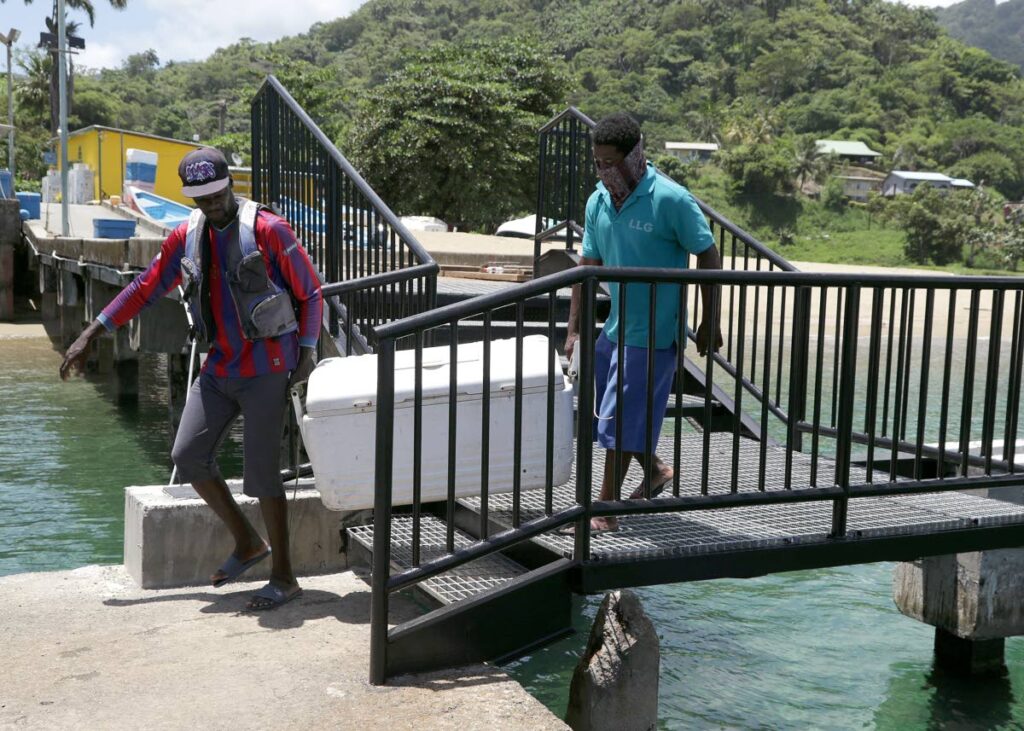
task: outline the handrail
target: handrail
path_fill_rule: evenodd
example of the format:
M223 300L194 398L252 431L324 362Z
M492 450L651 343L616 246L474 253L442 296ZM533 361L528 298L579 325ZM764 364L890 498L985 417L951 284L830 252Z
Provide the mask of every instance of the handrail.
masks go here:
M850 501L1024 484L1017 440L1024 360L1024 278L722 270L685 270L581 266L378 327L376 463L371 682L383 682L387 673L389 595L477 559L530 540L574 521L574 539L558 546L584 573L617 557L590 558L590 517L639 516L805 503L831 503L831 523L825 516L809 537L816 545L859 536L865 525ZM734 397L736 411L694 436L681 426L680 396L676 395L675 426L662 435L675 447L660 450L676 476L659 500L597 498L589 417L595 407L592 388L577 388L575 443L575 489L561 485L570 473L562 457L555 480L554 449L565 450L572 416L555 417L557 367L553 315L544 329L550 362L547 389L526 388L521 378L493 398L509 411L495 414L487 384L467 411L460 405L458 367L448 371L448 461L446 502L449 528L445 543L428 553L418 524L423 512L416 480L445 481L429 453L444 459L444 438L424 423L436 420L437 393L402 396L405 424L396 409L394 354L398 341L415 341L415 363L422 364L430 333L449 333L448 362L459 363L458 322L470 318L483 320L483 373L490 373L488 327L499 311L516 311L516 373L523 373L523 303L534 298L554 300L566 286L580 285L579 384L590 384L595 376L598 282L617 282L621 297L654 303L665 286L681 320L675 342L682 342L682 316L691 308L685 293L710 284L712 301L722 300L723 329L736 356L727 369L706 355L703 408L710 413L714 391ZM412 483L412 559L400 570L388 563L393 502L408 503ZM461 523L469 542L455 542L454 504L469 499L480 524ZM745 405L761 411L761 433L752 441L740 418ZM466 434L465 424L484 425L485 440L471 448L457 438ZM499 437L523 461L495 461L491 447ZM395 453L419 455L399 473L391 471ZM767 412L779 417L787 433L768 435ZM655 350L655 320L648 304L647 350ZM900 535L913 525L898 522L879 527ZM536 439L529 457L520 451L526 432ZM620 302L620 324L645 313L627 310ZM664 416L654 413L648 385L647 421ZM536 490L528 501L520 491ZM677 349L677 372L684 357ZM710 442L712 429L723 433ZM746 387L759 389L747 398Z
M557 126L563 120L569 118L575 118L592 129L596 126L596 123L588 116L574 106L570 106L558 114L539 129L539 134L544 134Z
M329 305L329 327L336 342L344 334L344 351L353 353L353 342L358 342L361 349L370 345L363 340L377 325L434 307L439 266L423 246L274 76L267 76L252 101L252 144L254 197L275 206L296 230L325 283L323 291Z
M302 123L312 134L331 158L355 184L360 191L409 247L420 263L434 263L433 258L358 172L276 78L272 75L268 75L257 92L257 97L267 85L276 91L291 111L300 119Z
M706 203L700 198L691 192L692 197L705 215L719 225L726 231L746 245L759 252L761 256L784 271L799 271L796 267L744 230ZM659 170L659 174L669 177ZM724 259L726 252L721 252Z
M398 283L408 279L431 274L437 272L437 264L433 262L427 264L421 264L416 266L368 276L353 280L350 280L323 285L321 291L325 297L350 293L376 286Z
M730 285L734 284L839 287L855 285L867 288L887 286L976 291L995 288L1024 289L1024 278L988 276L954 277L939 275L905 275L834 273L818 273L795 271L743 271L696 269L683 270L630 267L578 266L491 293L454 303L383 325L375 329L379 338L399 338L420 330L439 326L454 320L479 315L489 310L510 305L522 299L548 292L553 288L565 288L591 278L601 281L675 283Z

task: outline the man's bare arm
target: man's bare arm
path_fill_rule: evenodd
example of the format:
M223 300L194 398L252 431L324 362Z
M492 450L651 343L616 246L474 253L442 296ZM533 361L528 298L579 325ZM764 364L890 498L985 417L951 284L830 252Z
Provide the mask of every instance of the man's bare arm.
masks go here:
M720 314L721 306L719 297L716 307L712 313L712 292L717 286L701 284L700 288L703 307L701 321L696 334L697 345L699 354L703 356L707 354L709 341L709 331L714 333L714 347L712 351L716 352L724 345L720 327ZM715 269L720 270L722 266L721 257L716 247L713 243L709 248L697 256L697 265L699 269Z
M581 285L575 284L572 289L569 316L567 324L567 336L564 348L566 358L571 360L573 351L578 340L580 311ZM585 257L581 257L579 266L602 266L602 260L594 258Z

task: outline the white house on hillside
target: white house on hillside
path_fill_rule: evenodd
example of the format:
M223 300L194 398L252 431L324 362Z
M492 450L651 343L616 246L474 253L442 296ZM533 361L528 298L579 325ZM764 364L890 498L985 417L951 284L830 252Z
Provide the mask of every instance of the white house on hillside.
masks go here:
M835 177L842 182L844 195L853 200L863 202L867 201L870 193L881 191L883 181L881 177L872 177L857 175L838 175Z
M675 157L683 162L692 162L698 160L702 162L708 161L714 153L718 151L720 145L713 143L685 142L665 142L666 153Z
M891 171L882 184L882 195L889 196L913 192L920 184L928 185L941 191L947 191L951 189L962 189L975 187L971 181L963 179L954 179L944 174L931 172L899 171Z
M832 155L851 162L870 163L881 157L881 153L875 151L869 148L865 143L857 141L823 140L816 140L817 150L824 155Z

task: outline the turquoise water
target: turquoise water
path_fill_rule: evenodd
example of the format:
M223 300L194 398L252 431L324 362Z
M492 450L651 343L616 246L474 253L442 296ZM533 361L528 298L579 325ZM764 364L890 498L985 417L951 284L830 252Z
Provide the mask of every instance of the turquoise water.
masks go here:
M95 563L120 563L123 559L124 486L167 482L170 474L170 433L167 416L165 362L160 356L143 356L140 366L140 396L136 403L117 404L111 380L95 376L75 378L63 383L57 375L61 358L46 338L0 339L0 474L0 576L12 573L70 568ZM223 463L229 472L239 464L237 438L228 442Z
M776 575L752 580L719 580L637 590L661 640L660 725L669 729L737 728L792 729L1024 729L1024 640L1007 641L1008 675L971 683L932 670L932 629L900 615L891 600L892 564L874 564ZM123 486L164 482L169 474L165 365L159 357L144 357L140 371L140 397L136 405L117 405L109 382L98 376L61 383L56 374L60 358L46 339L0 340L0 494L0 574L63 569L94 563L117 563L122 560ZM571 672L584 646L600 597L577 598L574 608L577 634L506 668L557 715L564 714ZM237 438L231 439L222 464L229 475L238 473Z
M1007 640L1007 676L967 681L932 669L933 629L899 614L891 596L892 564L882 563L775 575L756 579L700 582L636 590L659 635L661 650L659 697L660 728L673 729L967 729L1024 729L1024 638ZM576 635L505 668L556 714L564 715L572 671L582 651L601 597L579 598L574 607Z

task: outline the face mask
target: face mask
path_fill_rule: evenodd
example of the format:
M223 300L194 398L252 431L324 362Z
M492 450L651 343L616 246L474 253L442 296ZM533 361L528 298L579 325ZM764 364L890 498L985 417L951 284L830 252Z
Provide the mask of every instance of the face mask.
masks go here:
M621 161L613 165L605 166L598 166L597 174L607 189L617 210L621 207L646 173L646 162L642 140L640 140L629 154Z

